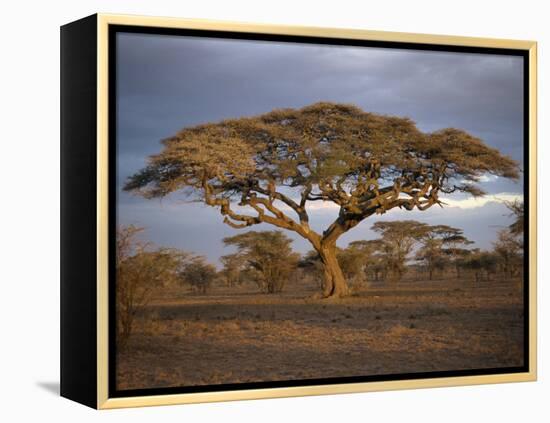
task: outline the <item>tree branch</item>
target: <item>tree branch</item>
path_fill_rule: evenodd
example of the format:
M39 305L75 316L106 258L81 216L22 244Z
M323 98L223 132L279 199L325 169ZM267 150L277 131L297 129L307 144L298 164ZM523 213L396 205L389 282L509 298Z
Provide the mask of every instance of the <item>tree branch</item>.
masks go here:
M231 209L231 204L229 198L217 198L214 194L214 188L208 182L207 178L203 177L202 184L204 195L204 200L206 204L214 207L220 207L220 211L224 218L224 223L234 228L238 229L262 223L268 223L278 227L296 232L311 242L315 245L319 243L320 237L318 234L310 229L306 218L305 222L298 223L284 213L273 204L273 200L268 197L258 197L255 193L248 191L244 191L241 197L240 206L249 206L257 212L257 216L253 216L237 213ZM274 192L272 198L276 198L288 204L294 204L301 211L299 207L293 200L281 193ZM265 192L270 192L256 186L252 189L256 191L259 189ZM267 215L265 211L270 212L273 216ZM304 209L302 214L307 217Z
M305 205L304 197L302 193L302 200L299 204L286 195L275 190L274 186L270 185L267 190L263 188L256 182L251 189L261 194L266 195L270 199L270 203L273 208L272 199L276 199L281 201L287 205L295 211L299 218L300 222L303 226L309 230L309 217L306 210Z
M323 232L322 243L331 244L335 244L338 238L343 234L358 224L363 220L375 213L382 214L396 207L412 210L416 207L419 210L423 211L435 204L442 204L438 198L439 182L432 179L427 180L422 184L415 180L407 182L406 178L397 178L392 185L379 189L376 185L360 198L352 195L346 203L341 206L338 218ZM399 198L400 193L407 194L410 198Z

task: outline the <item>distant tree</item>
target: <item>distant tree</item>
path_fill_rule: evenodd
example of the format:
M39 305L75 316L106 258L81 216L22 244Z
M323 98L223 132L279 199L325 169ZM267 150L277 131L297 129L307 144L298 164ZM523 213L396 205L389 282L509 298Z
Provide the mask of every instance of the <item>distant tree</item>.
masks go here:
M261 290L268 293L276 293L282 291L286 282L296 269L300 256L292 251L291 244L293 241L280 231L263 231L261 232L252 231L222 239L226 246L236 246L238 251L236 254L245 261L245 266L244 270L253 278Z
M472 270L475 276L476 282L483 280L490 280L492 275L497 274L499 258L494 252L484 251L475 248L467 257L464 263L465 267Z
M181 274L183 281L188 284L202 294L205 294L213 282L218 276L218 274L215 266L207 262L205 258L201 256L197 256L192 258L190 262L185 265Z
M381 239L375 239L373 240L361 240L350 243L350 246L361 249L364 253L366 258L365 271L368 280L370 278L375 281L379 281L386 278L388 269L387 262L387 256L385 251L386 247Z
M351 242L343 252L349 256L348 261L348 267L352 264L353 273L349 276L358 279L367 280L371 278L378 282L384 273L385 265L385 260L381 251L383 243L378 239L374 240L359 240ZM341 264L344 270L345 265ZM341 261L340 256L339 257L339 261ZM360 274L363 278L359 277Z
M361 283L365 278L365 268L368 258L367 254L361 249L351 245L344 249L338 249L337 254L337 258L345 278L348 283Z
M421 248L416 252L415 259L424 265L424 267L428 272L428 279L433 281L433 274L435 270L443 270L448 263L447 258L444 252L444 242L442 239L434 238L428 238L423 241Z
M446 225L431 225L423 228L418 235L417 239L421 245L416 254L416 260L423 264L427 270L429 275L429 280L433 280L433 274L435 270L441 270L451 263L453 263L456 259L462 253L459 246L469 245L473 243L464 236L463 230Z
M387 275L388 269L383 254L375 254L371 256L366 266L367 278L370 274L371 279L375 281L379 281L387 279Z
M224 280L227 286L233 287L242 283L243 281L243 274L246 263L246 259L243 255L237 254L231 254L220 257L220 261L223 263L223 268L220 273L221 276Z
M397 280L401 279L406 270L406 263L409 255L412 251L415 244L424 237L429 228L429 225L412 220L406 220L402 221L378 221L370 228L381 235L380 244L388 272Z
M514 235L518 236L523 234L524 230L524 202L519 200L515 200L513 201L505 201L506 207L512 212L512 216L514 216L515 220L509 227L510 232Z
M187 253L172 249L152 249L150 244L139 241L138 235L144 229L131 225L117 228L116 247L116 311L117 333L117 345L121 350L125 348L132 331L136 314L143 307L148 304L155 289L164 286L175 283L178 278L183 265L189 256Z
M505 230L499 231L497 241L493 243L494 247L494 251L498 256L502 263L504 273L511 278L516 276L523 263L523 245L521 238L515 235L513 229L509 230Z
M319 264L320 265L319 269L322 273L323 268L319 254L314 250L310 250L304 254L300 259L298 265L303 268L310 269L315 265Z
M457 279L460 279L462 276L462 269L466 269L468 267L467 264L469 257L472 252L471 249L456 247L452 247L448 249L450 255L452 264L454 266Z
M164 141L164 149L158 154L150 157L148 165L128 179L124 190L137 192L147 198L160 197L179 191L220 210L225 222L234 228L242 228L264 223L295 232L310 242L321 258L325 277L323 296L345 296L349 291L337 258L336 241L345 233L370 216L384 213L395 208L424 211L435 204L444 206L439 197L440 193L464 192L476 196L485 194L477 184L481 176L488 173L514 179L518 179L518 166L515 161L462 130L450 128L428 133L422 133L410 119L364 112L356 106L330 103L318 103L299 109L276 110L259 116L228 120L186 128ZM310 228L307 205L314 201L333 202L339 207L338 217L321 234ZM395 271L400 275L402 265L396 262Z
M298 264L298 268L302 271L303 275L302 279L312 279L316 282L321 286L320 282L321 282L324 276L324 267L321 261L319 254L314 250L310 250L299 259Z

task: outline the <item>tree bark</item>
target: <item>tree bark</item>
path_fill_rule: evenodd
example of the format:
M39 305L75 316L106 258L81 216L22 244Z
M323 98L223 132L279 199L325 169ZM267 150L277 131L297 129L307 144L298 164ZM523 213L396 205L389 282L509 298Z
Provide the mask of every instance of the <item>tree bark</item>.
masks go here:
M323 297L327 298L330 297L346 297L349 293L349 289L346 281L337 259L336 252L336 245L322 245L318 252L324 267L324 273L325 281L323 289Z

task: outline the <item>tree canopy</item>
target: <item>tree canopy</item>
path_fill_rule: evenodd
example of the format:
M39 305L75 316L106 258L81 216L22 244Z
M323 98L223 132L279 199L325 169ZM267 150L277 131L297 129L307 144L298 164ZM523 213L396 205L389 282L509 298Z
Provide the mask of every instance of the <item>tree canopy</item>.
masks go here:
M300 256L292 251L291 245L292 240L280 231L251 231L223 239L224 245L237 247L238 253L222 257L222 261L227 265L234 264L237 259L242 260L242 270L248 274L256 283L260 289L268 293L273 293L282 291L287 280L292 272L296 267Z
M463 230L446 225L428 225L418 239L420 247L416 254L416 260L424 264L429 274L429 279L432 280L434 270L444 268L449 260L454 261L463 255L465 250L463 247L473 244L473 242L467 239L463 234Z
M505 202L506 207L511 211L511 215L515 218L514 222L509 226L509 229L513 235L520 235L524 233L524 201L516 200L511 202Z
M205 258L201 256L196 256L191 259L184 267L180 274L182 283L186 283L197 289L199 293L205 294L212 283L218 276L215 266L207 262Z
M327 271L326 295L344 295L346 290L335 256L336 239L369 216L396 208L425 210L436 204L443 205L440 193L465 192L476 196L485 194L478 184L482 175L491 174L514 179L518 178L518 164L477 138L459 129L449 128L427 133L420 131L412 120L407 118L368 113L353 105L322 102L298 109L279 109L257 116L232 119L185 128L163 141L163 151L150 157L148 165L128 179L124 189L140 193L147 198L162 197L177 191L219 209L228 225L239 228L265 223L296 232L308 240L320 254ZM306 204L317 201L333 202L340 208L338 217L321 235L310 229Z
M381 237L380 240L387 268L398 281L406 270L406 261L414 246L418 241L426 236L429 231L430 226L424 223L412 220L398 221L378 221L370 228L375 232L379 233Z

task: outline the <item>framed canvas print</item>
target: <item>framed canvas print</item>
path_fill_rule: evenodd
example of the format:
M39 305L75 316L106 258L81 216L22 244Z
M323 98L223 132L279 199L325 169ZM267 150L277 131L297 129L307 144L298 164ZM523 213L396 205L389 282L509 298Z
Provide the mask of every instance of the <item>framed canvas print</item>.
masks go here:
M318 28L274 26L99 14L66 25L61 28L61 242L61 395L95 408L107 408L536 380L536 42Z

